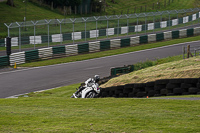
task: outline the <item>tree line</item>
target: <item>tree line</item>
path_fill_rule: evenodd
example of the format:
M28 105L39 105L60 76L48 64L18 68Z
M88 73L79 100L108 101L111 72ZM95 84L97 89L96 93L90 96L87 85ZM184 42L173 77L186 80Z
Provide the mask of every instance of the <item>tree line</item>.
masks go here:
M53 8L62 7L66 6L70 6L74 7L75 6L79 6L80 5L82 0L43 0L43 3L53 6Z
M68 7L69 7L73 9L76 7L80 7L78 6L82 4L82 0L36 0L37 1L39 2L37 3L49 5L52 8L50 9L54 9L58 7L65 9L63 8ZM91 0L91 4L90 2L91 7L91 11L95 11L100 12L100 11L102 7L103 3L102 1L106 1L104 0ZM7 4L13 7L15 6L14 1L15 0L7 0ZM35 2L35 0L28 0L24 0L22 1L26 2L30 1ZM115 0L110 0L113 2L115 2Z
M37 0L43 3L45 3L49 5L52 5L52 3L54 8L59 7L68 6L72 6L72 7L80 5L82 0ZM11 6L14 6L14 0L7 0L7 4ZM29 0L25 0L23 1L27 1Z

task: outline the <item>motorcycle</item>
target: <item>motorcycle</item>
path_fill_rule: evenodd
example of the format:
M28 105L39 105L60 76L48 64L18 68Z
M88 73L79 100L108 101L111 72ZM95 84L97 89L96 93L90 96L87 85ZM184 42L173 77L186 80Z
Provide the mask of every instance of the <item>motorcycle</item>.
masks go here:
M86 86L80 86L78 90L76 87L77 91L70 97L73 98L94 98L98 97L99 92L100 94L100 90L99 86L94 83L91 84Z

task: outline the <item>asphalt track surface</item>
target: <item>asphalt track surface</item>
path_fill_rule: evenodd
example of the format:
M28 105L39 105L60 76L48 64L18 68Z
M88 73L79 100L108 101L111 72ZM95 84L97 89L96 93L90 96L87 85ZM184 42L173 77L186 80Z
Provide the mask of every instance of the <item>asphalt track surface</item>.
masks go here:
M146 59L154 60L158 58L162 58L170 56L178 55L182 54L182 47L189 44L193 47L199 47L200 41L196 41L194 42L184 43L178 44L156 48L145 50L110 56L99 58L87 60L74 62L55 65L46 66L42 67L37 67L12 71L0 72L0 98L4 98L12 96L26 93L58 87L82 82L96 74L100 75L101 77L105 77L110 75L110 67L116 67L120 66L133 64L138 62L148 60Z

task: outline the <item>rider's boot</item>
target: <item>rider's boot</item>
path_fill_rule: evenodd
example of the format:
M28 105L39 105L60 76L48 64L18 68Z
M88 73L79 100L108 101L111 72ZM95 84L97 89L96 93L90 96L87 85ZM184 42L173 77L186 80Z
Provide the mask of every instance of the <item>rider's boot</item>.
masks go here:
M78 89L75 93L76 97L77 95L78 97L79 91Z
M74 93L76 97L80 97L80 92L83 90L79 89Z
M80 97L80 92L86 87L81 87L73 94L77 97Z

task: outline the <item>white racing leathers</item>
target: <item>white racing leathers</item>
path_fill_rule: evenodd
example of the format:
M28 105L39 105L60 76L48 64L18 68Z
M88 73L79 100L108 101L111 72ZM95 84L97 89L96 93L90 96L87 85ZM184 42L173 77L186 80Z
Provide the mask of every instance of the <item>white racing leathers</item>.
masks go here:
M74 98L93 98L97 96L100 92L99 84L94 81L94 79L90 78L86 81L85 80L85 84L82 89L77 96L76 94L75 96L75 92L73 95Z

